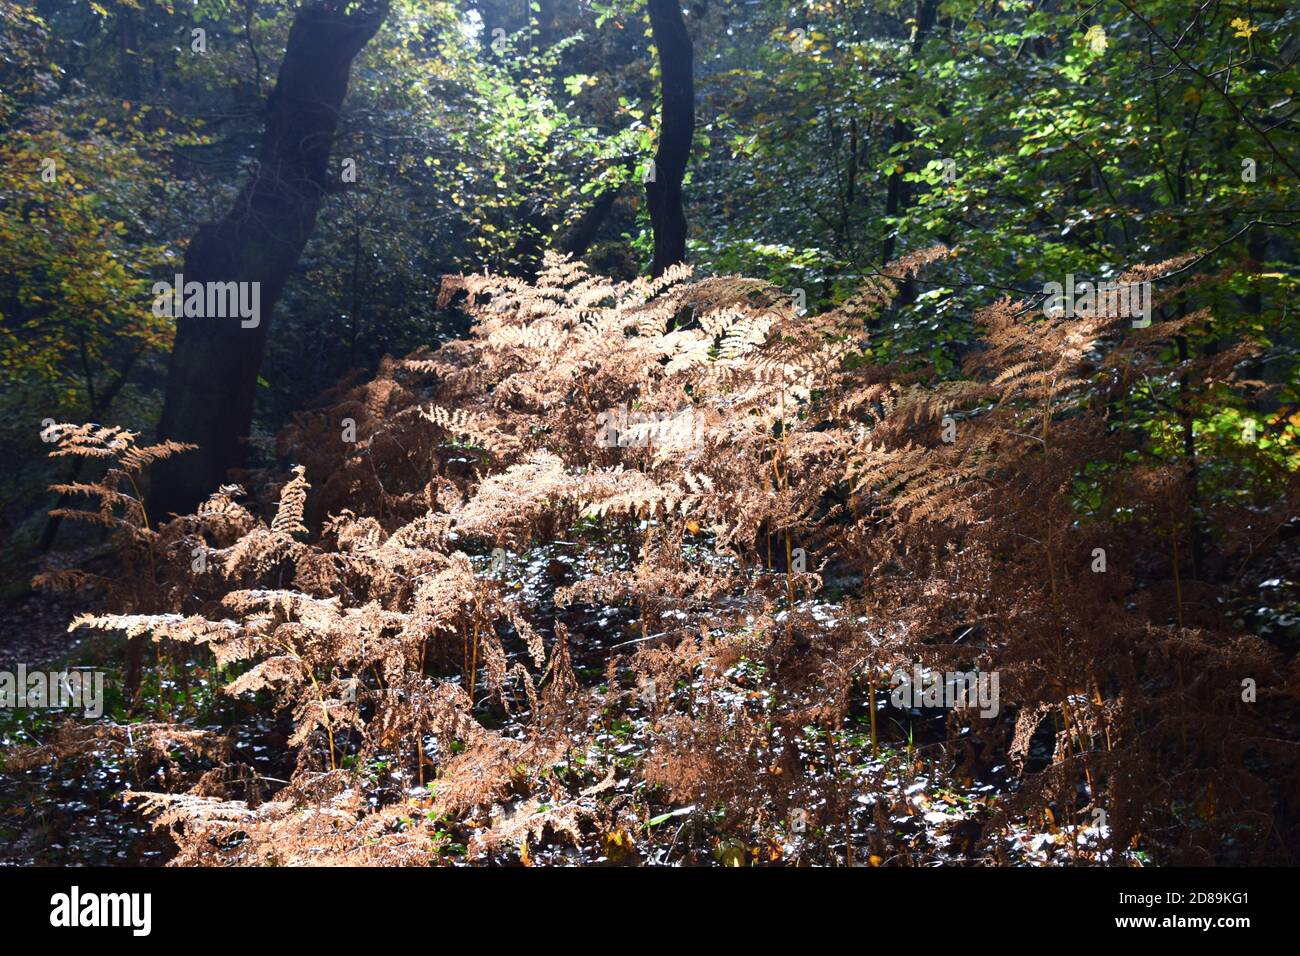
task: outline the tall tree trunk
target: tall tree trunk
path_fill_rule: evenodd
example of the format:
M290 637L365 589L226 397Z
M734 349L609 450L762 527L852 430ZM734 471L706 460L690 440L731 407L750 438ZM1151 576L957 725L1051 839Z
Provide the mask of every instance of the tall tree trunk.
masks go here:
M677 0L647 0L654 43L659 51L661 74L662 108L658 147L654 161L654 178L645 185L653 233L654 249L651 274L657 278L671 265L685 261L686 223L682 201L682 182L689 156L694 127L693 47Z
M330 151L353 60L378 29L387 13L388 0L309 0L299 8L290 31L276 86L270 97L257 170L222 220L201 226L189 244L183 266L184 282L243 282L260 284L258 323L248 327L238 318L178 317L158 437L198 444L198 450L162 463L154 471L150 510L157 516L188 511L221 483L228 469L245 464L257 382L273 309L312 231L327 186Z

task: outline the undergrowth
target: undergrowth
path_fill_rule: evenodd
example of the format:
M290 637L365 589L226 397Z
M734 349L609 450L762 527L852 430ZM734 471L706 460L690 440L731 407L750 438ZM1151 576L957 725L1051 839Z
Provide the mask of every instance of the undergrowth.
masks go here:
M1258 559L1294 531L1295 471L1284 440L1246 442L1218 421L1265 386L1245 374L1255 349L1248 341L1171 363L1174 342L1212 335L1213 316L1194 299L1225 276L1168 281L1186 259L1132 270L1127 279L1162 281L1148 329L1114 318L1049 318L1022 302L999 301L974 317L983 337L956 376L866 360L866 331L906 277L949 252L937 247L899 263L830 312L805 316L766 282L729 278L694 281L683 266L654 281L612 283L554 257L535 285L481 274L444 280L440 306L459 302L475 319L469 338L384 364L369 383L341 387L279 436L289 474L257 473L216 491L196 512L151 527L144 502L149 464L186 450L95 425L64 426L54 454L101 461L103 475L63 490L93 502L67 516L101 524L113 534L113 570L55 572L40 583L95 593L102 607L74 624L126 635L126 717L65 724L42 744L8 756L7 772L116 748L144 768L125 793L176 838L178 864L550 862L922 865L944 863L1292 862L1297 838L1294 646L1252 634L1236 609ZM897 706L893 676L917 667L998 677L997 710ZM197 707L176 689L189 679L245 703L239 708Z

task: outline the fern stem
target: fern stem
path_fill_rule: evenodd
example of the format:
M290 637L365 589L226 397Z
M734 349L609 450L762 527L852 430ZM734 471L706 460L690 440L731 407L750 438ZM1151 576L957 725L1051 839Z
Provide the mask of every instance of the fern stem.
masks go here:
M477 659L477 655L479 640L479 631L480 623L477 614L474 621L473 634L473 640L470 671L469 675L470 685L470 699L472 708L476 684Z
M873 758L878 755L877 720L876 707L876 674L873 668L868 679L870 734Z

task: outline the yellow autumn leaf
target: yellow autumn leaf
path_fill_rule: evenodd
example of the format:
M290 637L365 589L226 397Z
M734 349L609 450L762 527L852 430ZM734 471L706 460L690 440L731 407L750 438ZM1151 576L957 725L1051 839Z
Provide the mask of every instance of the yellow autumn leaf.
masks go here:
M1105 52L1109 44L1105 32L1104 27L1099 24L1093 24L1086 32L1084 36L1084 40L1089 46L1093 53L1099 55Z
M735 843L722 843L714 855L724 867L745 867L745 846Z
M1232 20L1230 25L1235 28L1234 36L1244 38L1248 40L1254 33L1259 31L1260 28L1251 24L1250 21L1244 18L1239 17Z

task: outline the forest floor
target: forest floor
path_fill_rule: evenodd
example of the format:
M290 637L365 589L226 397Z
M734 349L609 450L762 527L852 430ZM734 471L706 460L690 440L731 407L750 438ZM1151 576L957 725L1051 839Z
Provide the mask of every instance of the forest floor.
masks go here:
M108 767L52 766L5 776L7 785L0 788L0 866L146 864L152 860L160 863L170 841L156 833L137 812L123 805L119 793L126 779ZM75 596L37 591L0 606L0 671L15 672L20 663L29 671L38 669L55 670L74 665L82 666L97 659L116 669L117 649L102 639L68 632L68 622L89 607ZM13 710L0 715L0 746L39 745L67 718L59 711Z
M863 695L837 732L810 727L800 744L804 778L789 785L820 792L842 790L843 823L805 833L797 820L772 822L772 835L762 841L733 839L717 810L640 796L656 808L639 840L606 833L583 841L543 838L529 854L510 847L473 858L467 849L478 829L496 826L531 807L524 797L483 808L482 819L445 822L444 863L451 865L784 865L831 864L855 866L988 864L995 861L970 856L989 821L1018 786L1007 765L962 761L946 741L945 712L895 708L883 692L875 697L877 744L873 747L871 705ZM149 789L163 769L141 778L139 754L105 749L90 760L67 760L0 776L7 784L0 791L0 865L162 865L176 853L171 838L121 798L132 789ZM657 635L640 635L633 616L581 605L550 608L568 629L574 675L598 704L586 717L596 729L584 751L566 757L575 778L604 780L602 785L625 794L643 790L645 762L656 744L653 715L603 686L611 657L631 645L655 642ZM266 781L282 780L293 772L284 714L272 717L243 702L231 703L201 679L183 689L170 678L161 686L146 686L135 703L112 701L101 721L133 723L160 717L165 695L170 718L182 717L198 726L225 725ZM0 625L11 638L0 650L0 666L95 667L108 671L108 686L119 686L125 641L108 635L79 640L67 631L67 621L88 607L76 598L37 592L0 610ZM1016 820L1007 828L1003 862L1043 866L1106 862L1111 854L1100 848L1102 828ZM544 606L556 587L585 573L560 541L510 562L514 579L509 585ZM776 697L769 677L756 662L742 660L726 672L723 686L692 689L714 695L719 706L744 708L761 715ZM394 762L366 768L367 794L375 805L403 805L416 817L430 806L430 793ZM0 723L0 747L40 745L68 718L59 711L17 711ZM499 733L523 740L531 718L526 708L508 717L489 705L485 696L477 717ZM1030 760L1044 766L1050 759L1050 734L1034 744ZM184 663L198 673L207 663L196 658ZM832 599L818 601L829 614L837 607ZM1145 855L1136 852L1129 862L1139 866ZM181 714L169 710L180 699Z

